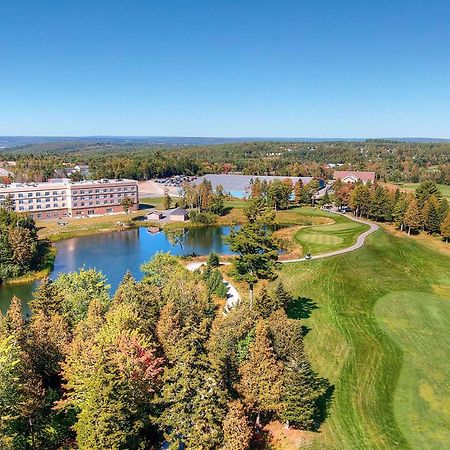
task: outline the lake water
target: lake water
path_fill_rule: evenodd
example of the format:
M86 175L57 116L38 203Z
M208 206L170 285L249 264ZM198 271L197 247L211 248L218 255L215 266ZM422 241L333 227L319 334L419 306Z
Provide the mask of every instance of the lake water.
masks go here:
M194 253L198 255L206 255L214 251L220 254L232 254L222 238L230 233L230 227L200 227L187 229L183 242L183 249L179 246L172 246L163 232L152 234L145 228L139 228L118 232L102 233L63 240L54 244L58 250L51 278L55 278L60 273L66 273L76 271L82 268L94 268L103 272L111 286L112 293L116 289L127 270L131 272L135 278L140 279L142 275L139 268L142 263L151 259L157 251L169 252L176 255L189 255ZM0 287L0 309L5 312L13 295L18 296L25 304L30 298L38 282L10 285Z

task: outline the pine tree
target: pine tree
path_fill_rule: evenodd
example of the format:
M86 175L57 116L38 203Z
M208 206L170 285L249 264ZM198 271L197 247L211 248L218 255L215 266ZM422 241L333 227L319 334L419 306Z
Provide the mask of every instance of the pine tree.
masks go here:
M272 279L276 278L275 270L277 266L278 254L278 247L266 229L255 223L249 223L244 225L238 230L232 229L227 239L230 249L239 255L233 260L233 274L236 280L245 282L249 285L250 310L253 306L253 291L255 283L261 279Z
M329 383L325 380L321 378L311 369L310 365L305 356L297 354L288 361L285 367L283 378L283 390L281 418L285 421L288 428L291 425L304 429L310 430L314 429L320 417L320 410L321 402L329 387Z
M46 276L41 282L38 287L33 293L33 298L29 304L31 311L35 314L41 312L47 315L51 315L57 312L61 312L61 297L58 292L52 281Z
M286 309L293 300L292 296L291 295L285 288L282 282L283 281L279 281L275 290L275 296L277 300L280 305L280 308Z
M170 208L172 203L172 199L169 194L167 188L164 189L163 205L165 210L171 209Z
M301 202L302 194L303 184L301 179L299 179L295 182L294 187L294 201L297 205L298 204Z
M266 287L264 286L255 300L255 309L261 317L266 318L270 316L272 312L282 307L282 304L276 296L268 292Z
M400 193L394 207L393 217L395 222L395 224L402 232L404 228L404 219L406 212L408 208L408 202L407 195L404 193Z
M253 435L253 431L246 414L243 404L238 400L228 403L228 411L223 422L224 444L221 450L248 450Z
M408 207L405 213L404 220L405 225L408 229L408 236L412 230L417 231L421 229L423 223L420 211L417 202L415 198L410 198Z
M429 180L425 180L427 181L422 182L416 190L416 197L419 208L422 208L427 200L434 194L439 200L442 196L442 194L438 188L436 182Z
M243 397L245 402L257 415L256 424L260 427L260 417L261 413L273 412L279 409L282 390L282 382L283 364L277 360L270 340L266 324L263 320L257 322L255 340L250 346L248 359L243 363L239 369L241 379L237 389Z
M440 205L438 199L433 195L431 195L424 205L423 212L424 217L423 218L424 226L425 230L431 234L439 232L441 219L440 220L439 209Z
M24 332L24 325L25 323L23 317L21 300L14 295L12 298L10 305L5 317L5 326L6 330L9 334L13 333L17 333L17 336L21 336Z
M446 242L449 242L450 238L450 212L448 212L446 216L441 225L440 231L442 236Z

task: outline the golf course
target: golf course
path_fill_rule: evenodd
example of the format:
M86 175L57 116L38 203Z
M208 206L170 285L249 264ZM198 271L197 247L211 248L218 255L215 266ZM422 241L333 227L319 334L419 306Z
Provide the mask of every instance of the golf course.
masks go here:
M283 264L279 277L296 298L290 312L291 317L301 319L309 331L305 338L306 349L312 360L314 368L319 374L328 378L334 386L332 402L320 431L311 438L310 449L441 449L450 447L450 392L449 388L450 366L447 353L450 340L450 258L407 237L396 237L380 229L367 238L363 247L347 254L310 261ZM304 252L318 253L348 247L367 226L333 214L334 224L306 227L299 230L295 238L304 248Z

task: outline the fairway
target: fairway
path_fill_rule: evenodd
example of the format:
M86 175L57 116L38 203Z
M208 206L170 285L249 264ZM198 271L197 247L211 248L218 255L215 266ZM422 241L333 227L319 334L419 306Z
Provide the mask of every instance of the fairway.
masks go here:
M450 343L450 300L425 292L394 292L383 297L376 303L375 312L383 330L394 340L403 353L403 363L397 388L395 393L394 414L402 432L418 448L439 448L444 443L450 443L450 384L450 369L448 347L437 343ZM401 405L408 405L407 410Z
M397 186L401 189L406 191L411 192L415 191L420 185L420 183L399 183ZM437 185L438 188L445 197L449 200L450 200L450 185L440 184Z
M449 311L450 259L446 256L430 250L411 240L398 238L379 230L368 238L364 247L348 254L320 260L283 265L280 277L295 296L310 298L313 306L305 312L300 305L294 305L291 312L292 317L306 317L303 324L312 330L305 337L306 349L313 361L314 368L322 375L328 377L335 387L333 402L326 420L312 445L313 449L441 449L450 447L450 438L444 425L448 420L448 397L449 361L445 354L449 339L448 329Z

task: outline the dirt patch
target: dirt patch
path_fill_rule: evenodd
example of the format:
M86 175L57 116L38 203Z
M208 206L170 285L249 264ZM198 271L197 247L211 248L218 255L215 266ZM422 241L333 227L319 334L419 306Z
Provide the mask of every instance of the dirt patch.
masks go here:
M268 433L268 439L272 447L277 450L297 450L301 448L308 448L315 437L316 433L291 428L287 429L284 425L277 421L273 421L266 425L263 430Z

